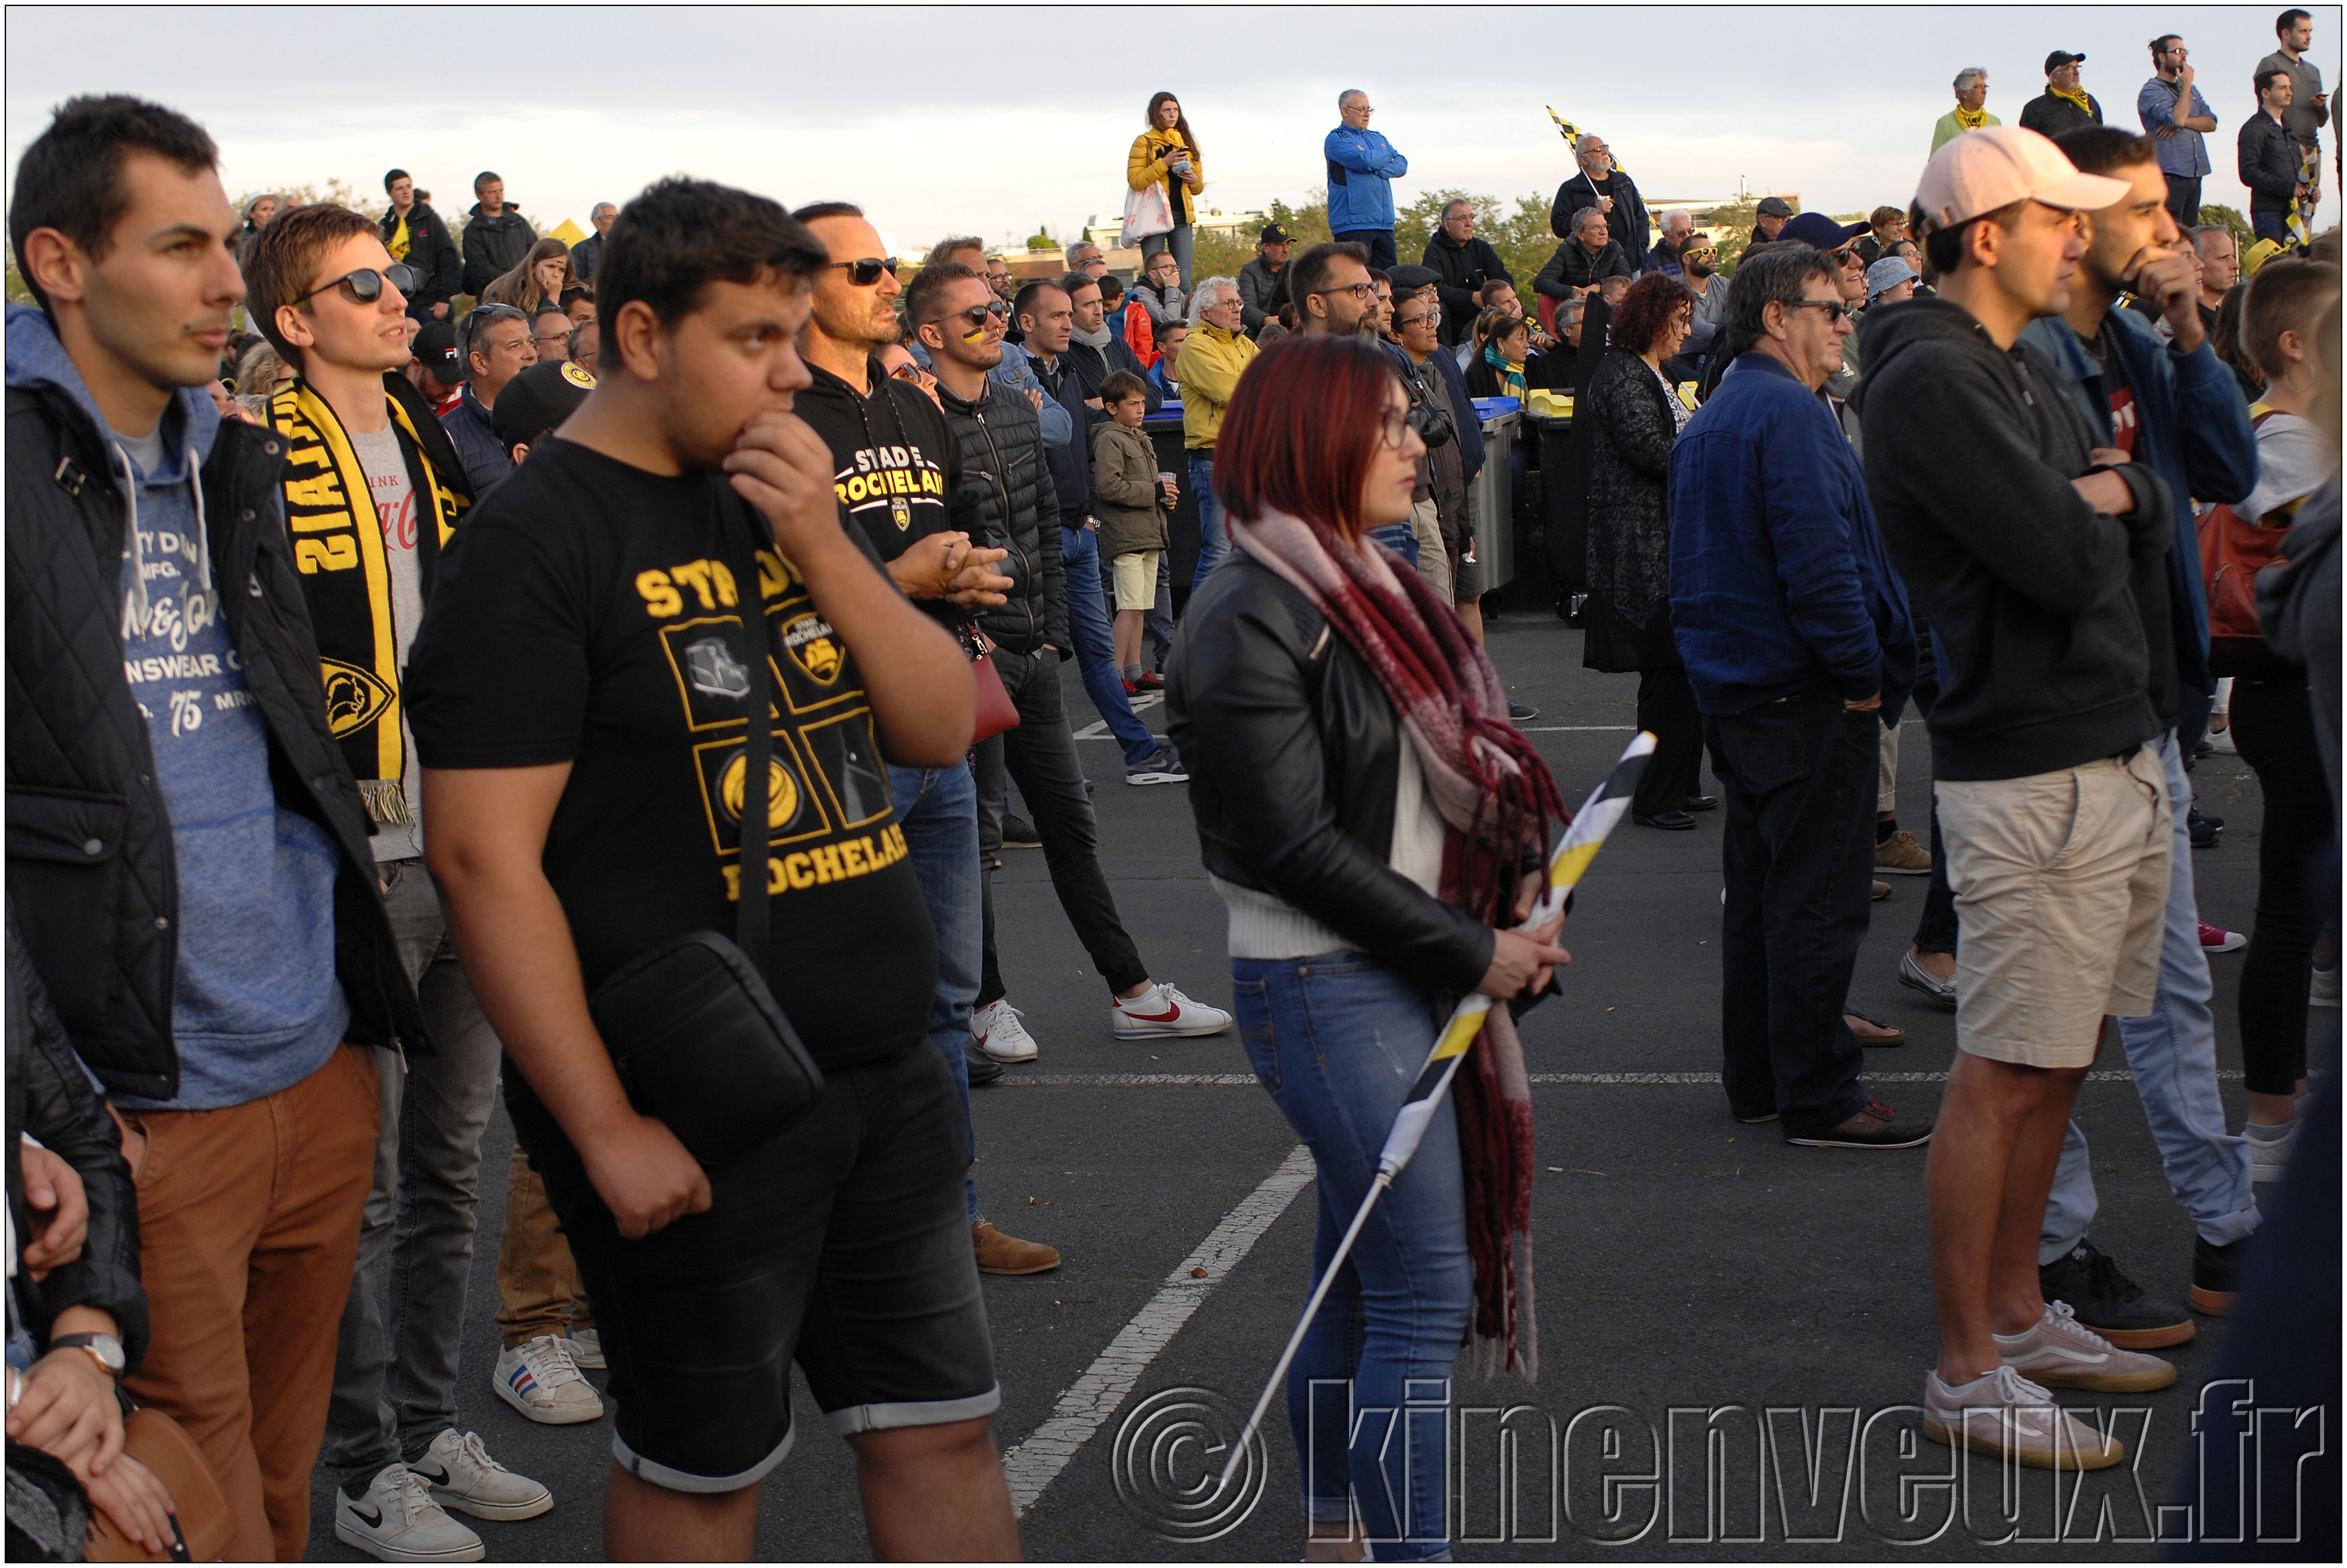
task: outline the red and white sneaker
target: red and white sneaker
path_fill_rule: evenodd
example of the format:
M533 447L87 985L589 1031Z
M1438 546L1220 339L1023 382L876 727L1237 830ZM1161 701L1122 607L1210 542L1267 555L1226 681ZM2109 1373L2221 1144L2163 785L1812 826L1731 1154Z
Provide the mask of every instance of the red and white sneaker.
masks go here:
M2198 923L2198 936L2200 945L2205 952L2219 953L2234 952L2246 946L2249 939L2240 932L2225 930L2202 921Z
M1031 1062L1038 1057L1038 1044L1024 1028L1020 1012L1003 997L972 1011L969 1025L974 1043L984 1054L995 1061L1007 1064Z
M1200 1036L1220 1033L1233 1023L1233 1014L1190 999L1169 983L1158 983L1133 998L1112 999L1112 1022L1114 1036L1121 1040Z

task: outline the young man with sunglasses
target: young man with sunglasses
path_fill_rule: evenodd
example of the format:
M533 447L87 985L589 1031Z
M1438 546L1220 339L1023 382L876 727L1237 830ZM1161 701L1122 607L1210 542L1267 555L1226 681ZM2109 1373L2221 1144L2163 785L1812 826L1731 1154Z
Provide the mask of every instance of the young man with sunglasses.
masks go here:
M335 1536L385 1562L449 1562L480 1555L483 1543L445 1509L497 1521L535 1517L553 1505L546 1487L499 1467L475 1438L456 1429L456 1380L477 1202L480 1139L494 1108L500 1047L454 953L423 854L420 771L402 697L403 674L446 548L473 500L452 442L401 372L408 359L407 267L392 261L371 220L338 206L294 208L263 231L245 260L248 311L297 376L272 397L268 421L287 443L284 504L324 673L326 708L374 822L373 851L405 973L419 993L435 1049L407 1057L380 1047L381 1125L356 1272L342 1321L324 1461L336 1471ZM401 1310L386 1324L380 1306L387 1288Z
M442 423L454 443L475 496L481 495L513 468L506 449L497 439L492 415L497 392L520 371L538 361L528 317L516 306L487 303L469 311L459 327L466 384L456 404L442 416Z
M1005 769L1033 811L1056 894L1096 969L1112 990L1112 1032L1127 1041L1212 1033L1227 1027L1231 1014L1191 1001L1172 985L1154 983L1124 927L1099 863L1097 826L1062 698L1058 667L1071 651L1058 493L1031 409L994 384L989 374L999 353L1000 319L988 311L985 280L965 267L927 268L909 290L907 317L931 354L942 404L977 494L984 536L1009 545L1001 571L1014 580L1004 605L980 609L978 624L990 645L989 657L1020 714L1019 726L979 744L981 843L999 838ZM985 885L984 957L972 1033L981 1050L999 1062L1031 1062L1038 1049L1008 1001L997 958L990 878ZM1047 326L1055 300L1063 312L1065 294L1055 286L1027 296L1029 321Z
M894 304L901 291L893 258L882 259L879 235L851 203L823 203L794 212L833 258L815 281L814 306L801 341L813 384L794 399L794 408L831 451L835 494L907 597L960 639L974 639L969 618L980 608L1002 605L1014 581L995 568L1010 552L986 545L976 476L966 475L957 443L938 405L917 385L887 374L876 356L903 335ZM983 917L976 785L965 758L942 768L888 767L892 797L938 939L938 980L929 1012L927 1037L953 1072L966 1116L971 1074L999 1075L1001 1065L973 1051L969 1017L980 985ZM1024 1275L1057 1267L1057 1250L1007 1236L983 1218L972 1179L964 1180L975 1254L980 1272Z
M610 1559L748 1560L755 1545L762 1484L793 1443L792 1366L853 1450L873 1554L883 1559L969 1560L1015 1555L1017 1529L989 1425L999 1397L961 1192L968 1155L951 1073L924 1039L936 983L936 942L892 801L885 764L951 769L974 728L966 656L889 581L862 530L845 525L829 450L793 409L811 378L795 346L829 256L777 203L744 191L675 177L628 202L607 234L597 284L605 333L595 391L468 519L448 556L409 679L434 832L427 849L460 953L508 1054L505 1099L593 1300L618 1408L601 1548ZM767 901L746 957L824 1076L809 1109L733 1156L704 1163L687 1148L696 1106L632 1102L588 999L622 968L708 931L737 932L741 896ZM772 728L772 753L753 764L750 722ZM767 775L751 808L750 767Z
M378 888L369 820L323 695L302 575L324 553L285 527L283 434L221 417L206 392L246 288L234 254L238 229L203 129L159 105L118 97L70 100L24 154L11 194L10 240L38 307L7 310L9 883L26 949L77 1053L109 1095L138 1184L138 1271L150 1317L88 1344L90 1385L128 1366L127 1390L181 1423L209 1461L231 1514L231 1559L298 1561L309 1544L311 1489L376 1147L379 1082L374 1047L430 1049ZM94 1423L117 1408L112 1387L84 1387ZM401 363L409 324L394 316Z

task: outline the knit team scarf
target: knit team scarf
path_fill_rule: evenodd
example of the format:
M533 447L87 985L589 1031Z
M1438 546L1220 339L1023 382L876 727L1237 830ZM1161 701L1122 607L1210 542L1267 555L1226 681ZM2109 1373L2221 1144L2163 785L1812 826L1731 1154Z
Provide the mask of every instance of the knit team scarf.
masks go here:
M2054 88L2049 85L2047 90L2050 95L2070 102L2081 111L2091 116L2094 112L2089 96L2083 87L2068 91Z
M1983 128L1987 124L1987 113L1984 107L1977 110L1967 110L1959 106L1952 112L1963 132Z
M369 480L332 409L306 382L297 378L271 398L271 423L289 443L283 490L286 520L319 647L330 729L352 766L371 818L380 824L406 824L414 820L402 786L406 766L389 562ZM428 504L434 526L418 532L419 562L436 559L470 500L440 473L425 452L410 414L397 398L384 395L420 515Z
M1501 382L1501 394L1522 399L1527 396L1524 362L1507 360L1495 345L1487 343L1483 351L1484 361L1497 368Z
M1381 548L1368 557L1340 543L1326 526L1269 513L1252 522L1225 518L1235 545L1303 593L1377 676L1420 761L1428 795L1447 826L1440 897L1489 924L1512 927L1514 892L1522 871L1545 859L1551 819L1570 820L1551 773L1533 746L1508 720L1504 691L1487 655L1468 637L1455 613L1423 578ZM1470 1336L1481 1367L1538 1373L1530 1228L1534 1160L1532 1109L1523 1055L1509 1007L1494 1005L1454 1082L1454 1105L1465 1180L1467 1237L1474 1269L1476 1303Z

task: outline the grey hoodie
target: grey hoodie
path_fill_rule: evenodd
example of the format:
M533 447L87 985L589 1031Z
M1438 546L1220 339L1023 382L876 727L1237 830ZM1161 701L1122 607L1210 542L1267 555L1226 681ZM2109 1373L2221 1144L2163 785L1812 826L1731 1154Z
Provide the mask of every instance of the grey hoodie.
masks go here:
M1885 539L1916 612L1932 627L1942 692L1930 717L1937 776L1956 780L2004 779L2046 773L2131 750L2162 730L2148 694L2149 639L2169 636L2165 553L2172 533L2167 484L2145 464L2116 468L2136 497L2133 511L2116 517L2096 514L2069 482L2091 469L2092 433L2055 367L2031 346L2001 351L1968 311L1936 296L1875 308L1864 320L1864 374L1850 398L1861 419L1866 484Z

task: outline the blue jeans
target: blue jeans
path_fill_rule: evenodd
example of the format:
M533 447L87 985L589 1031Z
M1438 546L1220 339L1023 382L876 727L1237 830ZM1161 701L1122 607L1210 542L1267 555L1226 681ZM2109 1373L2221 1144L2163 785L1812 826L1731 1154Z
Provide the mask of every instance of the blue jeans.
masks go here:
M1092 702L1121 746L1128 767L1144 762L1155 755L1161 743L1133 713L1114 657L1111 625L1106 608L1096 533L1087 528L1062 527L1062 559L1071 635L1082 681Z
M2171 1190L2190 1215L2198 1237L2220 1247L2255 1233L2260 1218L2252 1198L2250 1155L2246 1138L2229 1134L2217 1084L2210 979L2206 954L2200 945L2186 813L2191 799L2174 731L2159 740L2173 818L2171 871L2154 1013L2146 1017L2116 1019L2117 1033ZM2086 1236L2097 1211L2086 1139L2074 1119L2069 1125L2041 1226L2041 1263L2059 1257Z
M1170 249L1179 267L1181 285L1185 291L1191 287L1194 248L1194 229L1190 223L1177 223L1169 233L1144 238L1141 244L1144 273L1149 259Z
M939 967L927 1034L950 1064L961 1107L969 1160L975 1161L974 1125L969 1117L968 1064L962 1049L969 1038L969 1018L979 989L981 957L981 873L979 853L976 785L967 761L938 769L889 766L892 797L915 872L937 934ZM973 1179L965 1176L966 1194L971 1219L979 1217Z
M1473 1278L1464 1237L1462 1176L1455 1120L1446 1108L1433 1117L1414 1159L1376 1207L1288 1371L1286 1393L1308 1519L1342 1523L1356 1502L1378 1560L1431 1561L1448 1558L1447 1435L1452 1368L1470 1319ZM1444 1017L1432 993L1363 952L1337 952L1291 960L1233 960L1235 1009L1250 1064L1316 1158L1318 1210L1313 1278L1318 1278L1372 1182L1386 1134L1422 1067Z
M2254 239L2270 239L2287 248L2290 241L2287 228L2290 214L2283 212L2265 212L2252 211L2249 217Z
M1213 458L1211 449L1192 449L1188 454L1188 480L1196 503L1200 531L1200 548L1191 586L1194 592L1223 560L1231 548L1224 524L1223 506L1213 487Z

